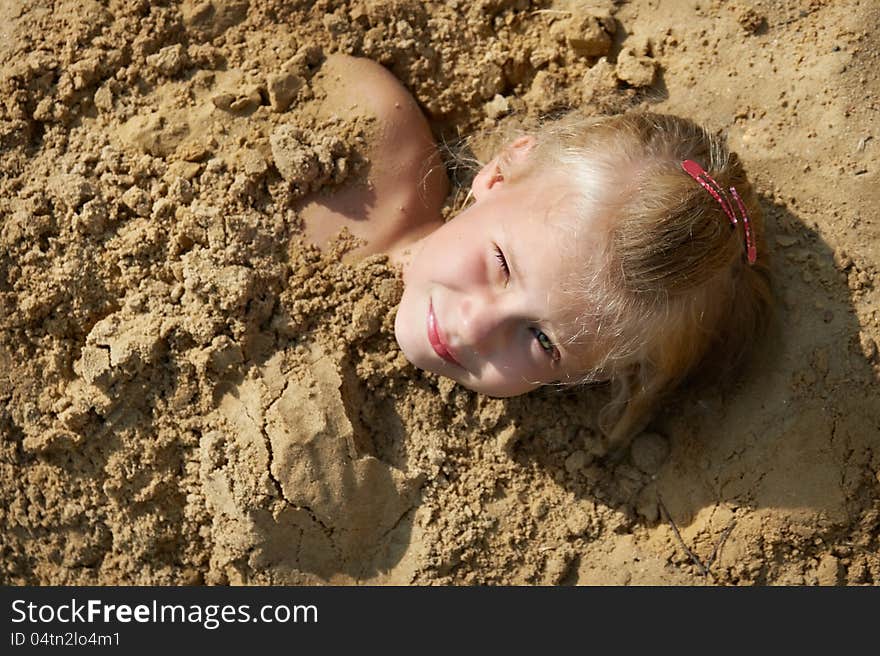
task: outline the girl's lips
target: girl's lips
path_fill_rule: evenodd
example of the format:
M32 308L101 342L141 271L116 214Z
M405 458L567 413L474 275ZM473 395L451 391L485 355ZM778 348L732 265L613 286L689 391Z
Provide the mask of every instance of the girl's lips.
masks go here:
M445 360L457 366L461 367L461 365L454 356L443 338L433 310L432 302L429 301L429 306L427 318L427 333L430 344L436 353Z

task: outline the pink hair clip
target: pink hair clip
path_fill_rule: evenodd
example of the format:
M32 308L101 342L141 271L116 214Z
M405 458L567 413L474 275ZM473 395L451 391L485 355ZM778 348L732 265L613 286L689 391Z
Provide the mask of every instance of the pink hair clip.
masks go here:
M737 218L732 206L728 201L720 185L698 164L691 160L684 160L681 167L707 191L719 204L733 226L737 224ZM734 187L730 187L729 191L736 203L742 217L746 242L748 260L750 265L755 263L757 255L754 239L745 207L739 195Z

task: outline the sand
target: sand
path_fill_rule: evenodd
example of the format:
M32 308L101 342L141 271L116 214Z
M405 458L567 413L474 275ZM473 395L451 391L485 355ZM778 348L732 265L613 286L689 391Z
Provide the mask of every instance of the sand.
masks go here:
M557 2L482 0L478 2L215 0L177 3L8 0L0 5L0 522L0 584L875 584L880 582L880 291L877 286L880 190L880 11L871 0ZM728 136L763 197L779 303L774 325L741 378L726 389L689 388L667 402L621 462L603 461L595 416L608 390L544 390L509 401L483 397L410 366L394 344L392 321L402 282L382 256L343 264L350 239L321 252L301 242L296 200L362 173L371 125L343 108L330 118L315 109L322 101L321 62L334 51L369 57L390 68L416 96L441 142L567 107L586 112L617 112L637 106L689 116Z

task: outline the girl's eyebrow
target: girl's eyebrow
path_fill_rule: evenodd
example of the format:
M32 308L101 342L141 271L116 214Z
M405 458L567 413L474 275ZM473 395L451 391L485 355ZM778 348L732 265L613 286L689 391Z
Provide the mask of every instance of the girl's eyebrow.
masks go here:
M512 275L516 277L521 287L528 288L527 281L528 277L523 269L517 263L521 261L516 250L513 246L514 240L509 240L506 244L506 259ZM553 344L559 352L560 356L558 364L562 365L567 363L569 358L567 352L562 345L562 341L560 337L561 333L553 323L548 320L536 320L549 330Z

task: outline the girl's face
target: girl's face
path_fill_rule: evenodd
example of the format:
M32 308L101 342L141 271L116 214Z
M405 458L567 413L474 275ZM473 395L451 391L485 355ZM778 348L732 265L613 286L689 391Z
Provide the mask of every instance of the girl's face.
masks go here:
M527 179L508 184L489 164L474 181L476 203L413 246L412 258L404 267L405 290L395 320L395 337L408 360L418 367L453 379L468 388L497 398L519 395L549 382L574 380L597 360L596 348L579 346L576 354L565 346L579 313L563 290L576 272L579 278L601 248L599 232L581 224L577 232L585 237L577 238L573 228L564 226L567 188L561 174L532 174Z

